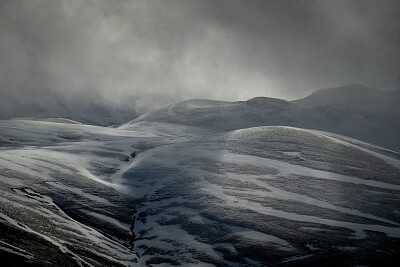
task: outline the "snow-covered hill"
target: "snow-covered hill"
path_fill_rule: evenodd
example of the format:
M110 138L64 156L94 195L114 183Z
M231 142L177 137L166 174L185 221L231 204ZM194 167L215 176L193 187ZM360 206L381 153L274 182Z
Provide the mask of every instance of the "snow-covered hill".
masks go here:
M187 126L173 122L134 126L146 131L133 131L130 124L121 129L92 126L61 121L0 120L0 256L12 265L41 264L72 266L161 266L177 265L184 266L291 266L295 265L322 266L393 265L400 260L400 154L395 152L332 133L288 127L257 127L223 132L217 123L208 130L203 124ZM168 111L180 114L189 110L189 115L208 116L208 112L201 114L201 109L236 109L235 105L263 105L267 101L282 108L283 104L279 100L257 99L252 102L234 103L202 101L182 103ZM131 207L136 207L138 214L134 231L137 237L131 247L129 230L131 222Z
M131 194L144 198L141 221L136 231L142 236L136 243L144 258L152 259L154 251L173 262L185 265L189 258L213 264L230 266L241 265L260 266L287 263L304 259L303 264L329 265L334 258L337 264L354 265L366 263L372 264L396 258L395 254L383 255L373 250L389 251L393 248L400 248L400 219L398 211L400 183L400 154L364 145L360 147L356 141L349 142L345 137L338 139L318 132L286 127L256 127L209 136L159 148L142 153L138 160L120 172L123 187L130 188Z
M321 130L341 134L385 147L393 150L400 151L400 107L400 91L380 91L359 85L349 85L343 87L324 89L320 90L306 98L290 102L284 100L262 97L253 98L247 101L231 102L204 100L189 100L180 102L139 117L121 127L125 129L138 129L151 131L155 129L160 132L164 124L172 124L179 128L183 125L197 128L192 132L205 131L213 133L258 126L271 126L275 125L288 126ZM164 127L167 131L171 127Z

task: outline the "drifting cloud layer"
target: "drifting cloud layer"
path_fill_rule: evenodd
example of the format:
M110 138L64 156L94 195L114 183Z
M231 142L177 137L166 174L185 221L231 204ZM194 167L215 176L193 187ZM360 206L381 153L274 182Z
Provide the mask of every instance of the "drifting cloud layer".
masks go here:
M0 5L0 96L15 95L22 98L37 96L49 89L70 98L90 98L122 105L131 105L144 111L186 98L207 98L231 100L245 99L256 96L266 96L293 99L304 96L319 88L352 83L361 83L380 89L400 89L400 18L400 2L396 0L376 1L363 0L343 1L274 1L182 0L104 1L1 0Z

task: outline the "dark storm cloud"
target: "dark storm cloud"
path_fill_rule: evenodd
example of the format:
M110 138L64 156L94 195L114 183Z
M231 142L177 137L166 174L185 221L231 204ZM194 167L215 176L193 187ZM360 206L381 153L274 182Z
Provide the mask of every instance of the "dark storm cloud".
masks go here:
M143 110L187 98L213 98L231 100L244 99L260 95L292 99L303 96L319 88L352 83L361 83L382 89L400 89L400 21L398 17L400 10L400 2L395 0L377 1L224 1L220 0L200 1L151 0L145 1L56 1L46 0L14 1L0 0L0 95L21 94L22 98L49 88L70 98L85 97L108 100L113 103L132 104Z

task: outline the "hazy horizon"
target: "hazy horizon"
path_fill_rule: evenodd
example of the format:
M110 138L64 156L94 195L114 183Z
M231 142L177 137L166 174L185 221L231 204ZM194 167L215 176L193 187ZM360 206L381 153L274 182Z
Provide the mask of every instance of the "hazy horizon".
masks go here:
M46 0L20 1L2 0L0 4L0 72L0 95L3 99L12 96L22 103L42 100L41 96L50 90L71 100L89 99L110 104L133 107L142 113L182 100L195 98L233 101L262 96L292 100L304 97L319 89L351 84L362 84L380 90L395 90L400 88L400 20L398 16L400 9L400 1L322 1L181 1L177 0L161 1L77 1L71 0L59 2Z

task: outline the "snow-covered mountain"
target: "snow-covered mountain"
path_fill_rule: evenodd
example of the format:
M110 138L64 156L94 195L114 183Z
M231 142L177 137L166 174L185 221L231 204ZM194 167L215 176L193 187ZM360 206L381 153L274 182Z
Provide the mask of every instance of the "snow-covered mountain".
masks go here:
M400 260L400 153L355 139L379 138L377 144L386 138L388 147L395 146L399 126L395 123L397 107L372 109L357 99L363 97L372 103L385 102L386 94L362 87L324 89L304 99L292 102L261 97L239 102L229 102L205 100L187 100L144 115L117 128L95 126L61 118L0 120L0 256L3 266L301 266L395 266ZM336 96L338 92L347 93L348 97ZM397 92L389 92L392 100ZM133 217L133 207L138 213ZM350 133L350 137L339 134Z
M204 125L188 126L169 123L157 124L154 133L79 124L63 121L4 120L0 125L0 257L7 260L3 266L46 265L69 266L262 266L322 266L393 265L400 260L400 154L336 134L290 127L257 127L209 134L215 130L194 133L196 129L203 129ZM133 206L137 209L136 223L133 230L137 238L132 241L130 233ZM230 108L238 103L218 103L219 107ZM142 125L142 130L151 130Z
M212 132L219 132L258 126L269 126L276 125L315 129L341 134L385 147L393 150L400 151L400 90L394 91L381 91L358 85L349 85L342 87L322 89L303 99L289 102L284 100L262 97L253 98L247 101L231 102L204 100L189 100L177 103L139 117L127 124L122 128L140 129L160 129L160 125L165 123L177 125L177 127L184 125L193 127Z
M33 90L27 92L27 95L22 98L20 94L10 94L0 97L0 119L21 118L32 118L36 119L47 118L62 118L69 119L83 123L104 126L115 125L123 123L137 117L137 113L133 109L127 108L120 108L104 103L99 100L96 103L88 98L69 98L51 90Z

